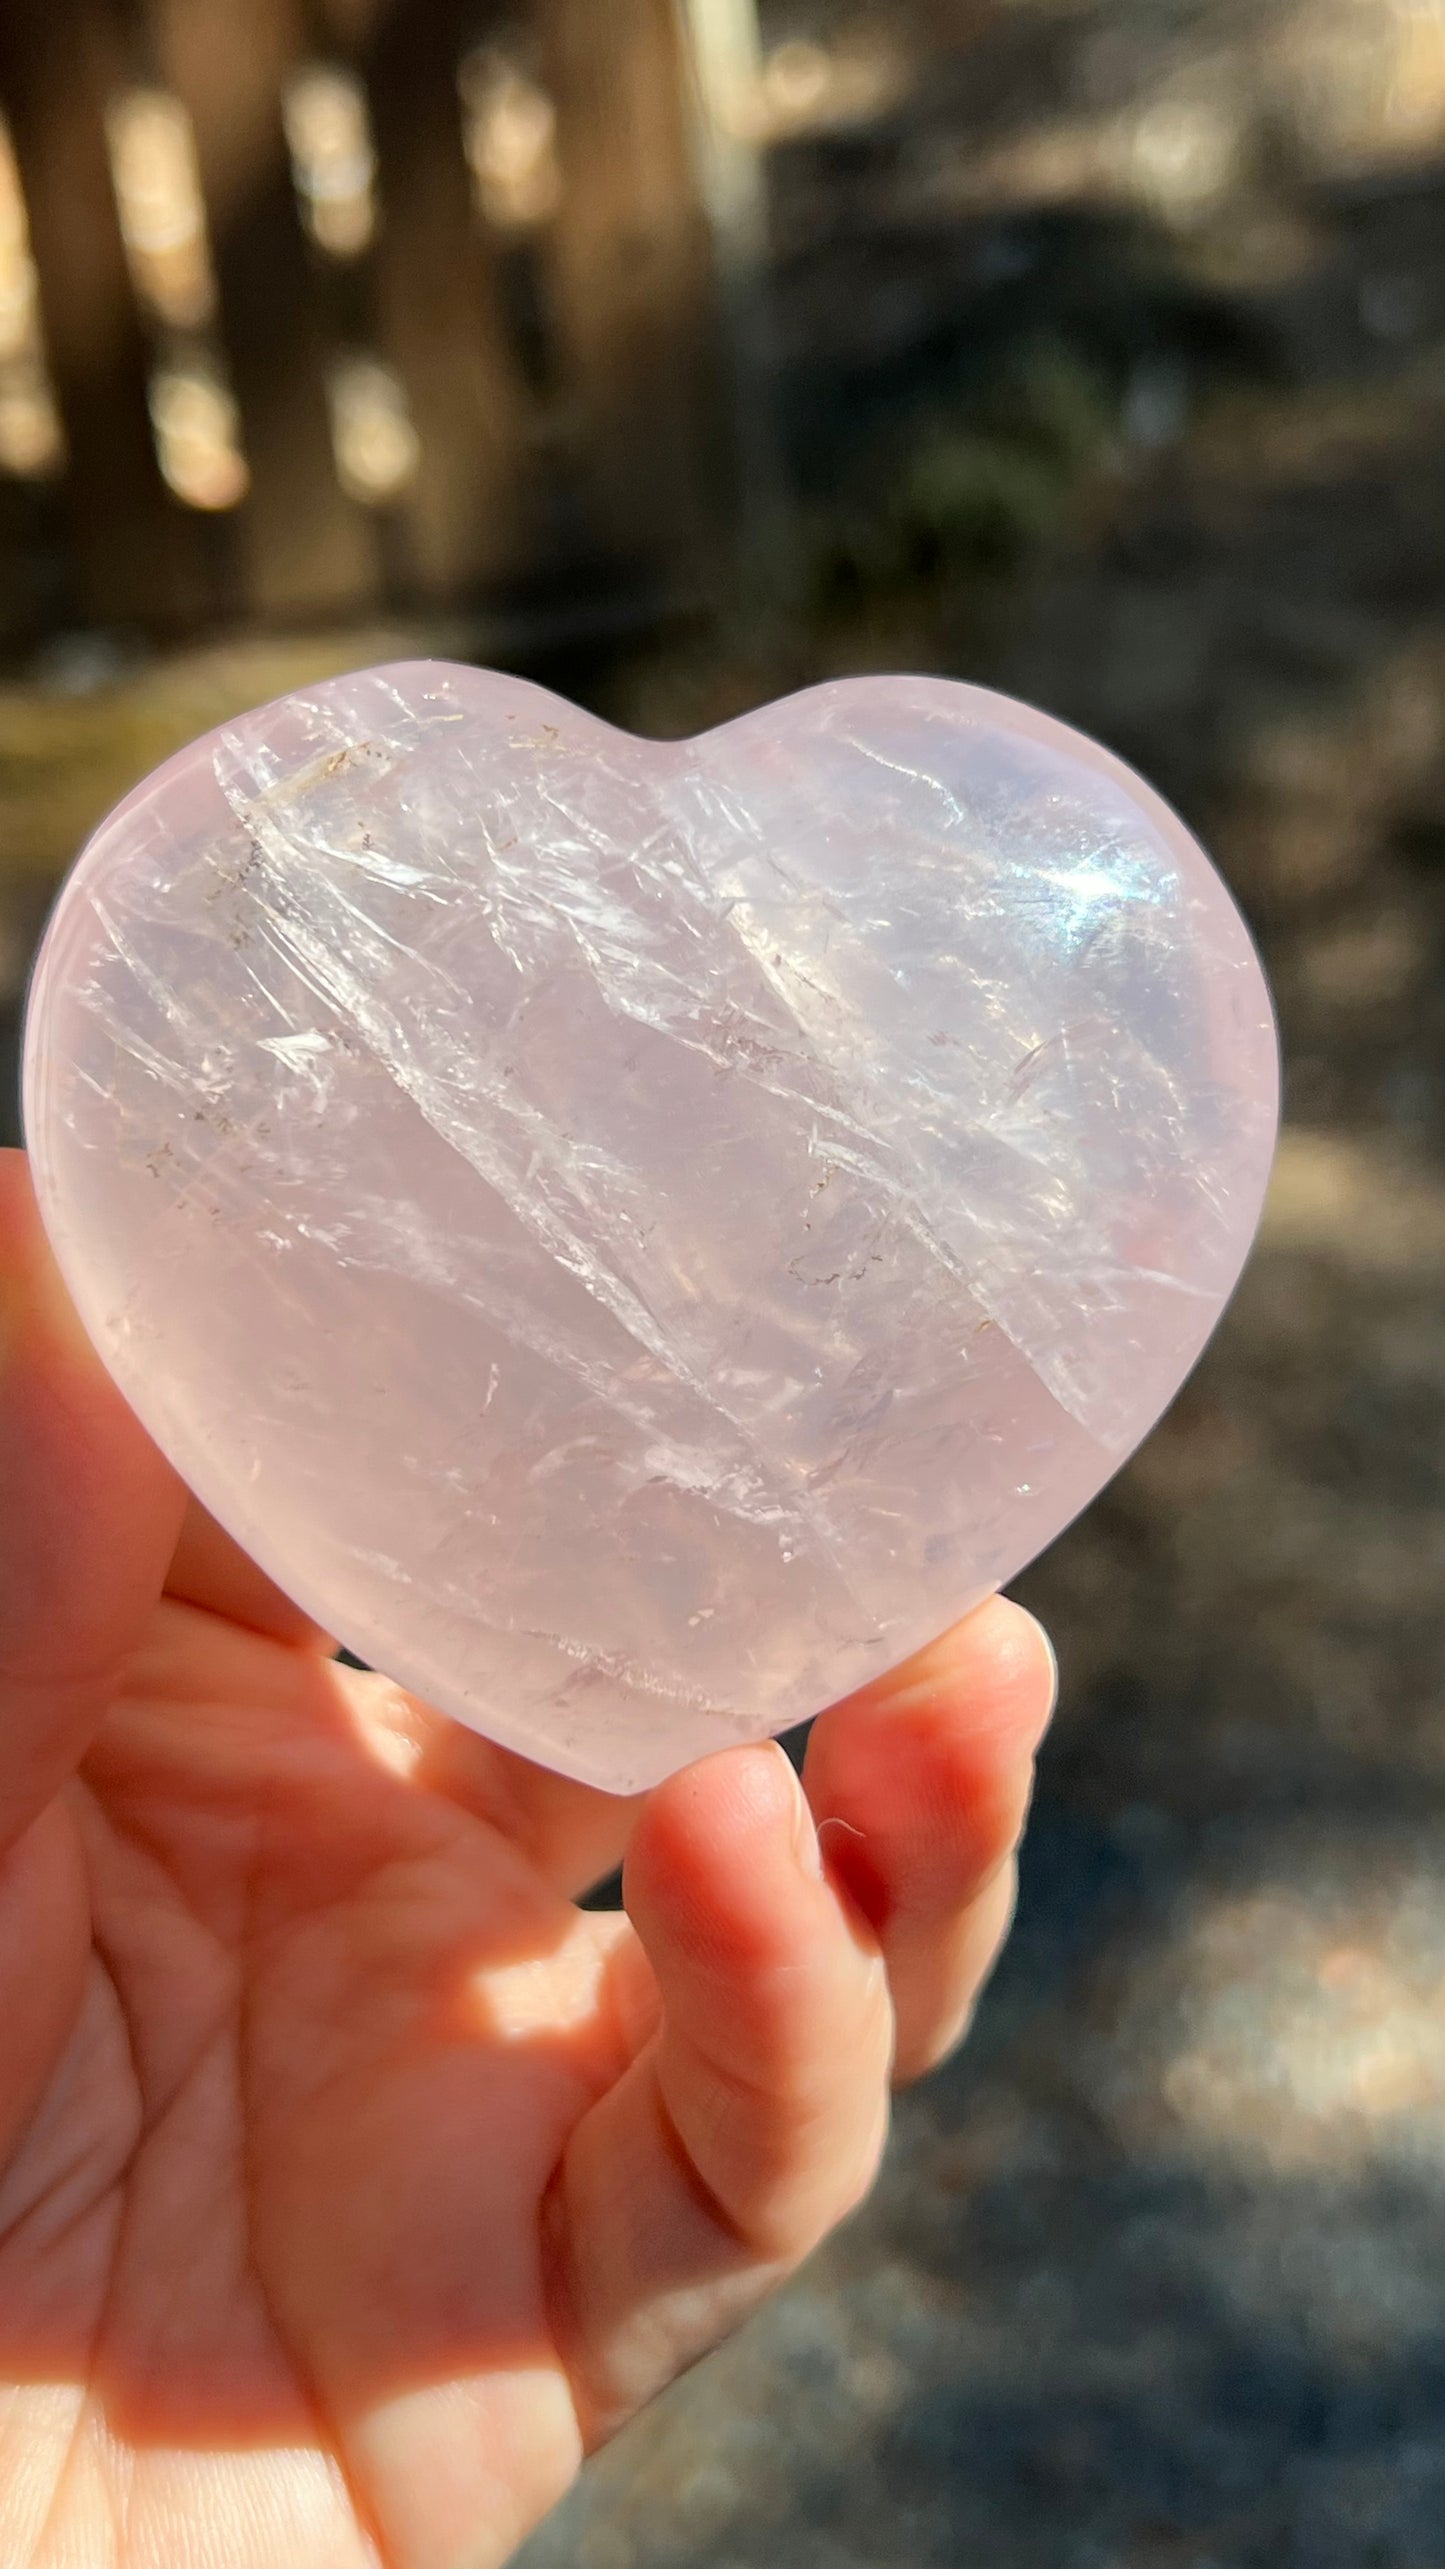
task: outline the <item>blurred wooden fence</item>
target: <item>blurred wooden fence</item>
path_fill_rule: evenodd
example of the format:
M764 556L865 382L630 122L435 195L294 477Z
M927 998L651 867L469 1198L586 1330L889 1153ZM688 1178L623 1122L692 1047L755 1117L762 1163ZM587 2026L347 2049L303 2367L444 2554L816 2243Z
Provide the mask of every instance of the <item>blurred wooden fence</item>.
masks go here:
M524 0L507 12L474 0L2 0L0 36L0 641L83 621L175 632L235 619L282 625L384 609L562 595L603 602L674 586L707 542L716 484L709 233L693 178L687 86L675 0Z

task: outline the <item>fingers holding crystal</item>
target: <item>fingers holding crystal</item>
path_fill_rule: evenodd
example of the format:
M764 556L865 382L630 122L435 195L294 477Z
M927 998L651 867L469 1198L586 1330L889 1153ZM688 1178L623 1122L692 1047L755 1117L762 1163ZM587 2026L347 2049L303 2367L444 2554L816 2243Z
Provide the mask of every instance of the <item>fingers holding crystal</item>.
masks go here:
M804 1779L830 1877L878 1943L886 1963L897 2022L896 2079L902 2084L933 2067L962 2035L1008 1927L1014 1896L1013 1857L1028 1808L1036 1749L1052 1709L1056 1686L1054 1654L1041 1628L1019 1607L997 1599L896 1672L821 1718L810 1741Z
M300 1647L334 1649L334 1643L255 1563L197 1500L190 1499L166 1582L167 1593L180 1602L195 1605L244 1627Z
M738 2234L765 2255L789 2255L821 2236L872 2177L883 2120L878 2091L892 2052L892 2028L883 1976L870 1939L857 1937L824 1874L813 1818L784 1754L768 1745L712 1760L660 1790L639 1827L625 1876L628 1907L661 1986L666 2028L655 2068L662 2105L708 2195Z
M1034 1749L1052 1711L1057 1669L1047 1637L1030 1615L997 1599L877 1684L823 1716L813 1731L806 1773L810 1802L819 1821L828 1870L871 1928L880 1925L879 1899L896 1908L889 1937L897 1961L915 1925L932 1935L937 1919L954 1920L961 1949L973 1950L981 1933L971 1908L1017 1840L1028 1801ZM497 1826L531 1859L553 1888L577 1897L623 1860L647 1797L616 1798L535 1765L442 1716L429 1714L419 1779ZM880 1863L885 1873L870 1889L863 1876ZM909 1998L927 2012L910 1975Z
M618 2083L579 2124L554 2187L549 2210L558 2326L590 2440L598 2440L730 2326L860 2200L873 2177L885 2132L893 2027L885 1973L870 1935L860 1931L824 1875L809 1809L782 1752L771 1746L731 1750L673 1779L653 1795L636 1827L626 1873L628 1905L660 1997L661 2026Z
M417 1751L413 1780L493 1826L514 1845L549 1886L570 1899L580 1896L614 1871L624 1855L643 1800L616 1797L535 1764L409 1697L397 1697Z

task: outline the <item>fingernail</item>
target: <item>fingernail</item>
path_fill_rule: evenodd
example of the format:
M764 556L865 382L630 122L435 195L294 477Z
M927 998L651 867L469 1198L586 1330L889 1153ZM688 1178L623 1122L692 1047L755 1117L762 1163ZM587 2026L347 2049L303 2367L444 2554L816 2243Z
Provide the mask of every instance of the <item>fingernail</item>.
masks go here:
M1047 1659L1050 1671L1050 1688L1047 1714L1045 1718L1045 1727L1051 1722L1058 1706L1061 1682L1060 1668L1057 1653L1051 1636L1046 1627L1030 1613L1029 1619L1041 1643Z
M785 1751L778 1747L778 1753L787 1769L794 1793L793 1839L796 1855L803 1870L812 1880L823 1879L824 1868L816 1823L800 1780Z

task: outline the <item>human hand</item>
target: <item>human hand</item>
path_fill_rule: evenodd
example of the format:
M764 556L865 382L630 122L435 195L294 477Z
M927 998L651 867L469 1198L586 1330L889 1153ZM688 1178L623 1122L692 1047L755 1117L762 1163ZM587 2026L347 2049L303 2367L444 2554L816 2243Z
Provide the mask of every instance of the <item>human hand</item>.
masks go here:
M731 1748L628 1805L528 1767L374 1677L355 1674L183 1493L82 1340L42 1241L20 1154L0 1162L0 2560L27 2569L491 2569L562 2494L584 2454L734 2324L861 2200L878 2165L891 2082L921 2074L958 2039L1008 1924L1016 1843L1054 1683L1047 1643L1020 1609L994 1603L916 1661L816 1724L801 1790L776 1746ZM582 1914L571 1899L625 1854L628 1918Z

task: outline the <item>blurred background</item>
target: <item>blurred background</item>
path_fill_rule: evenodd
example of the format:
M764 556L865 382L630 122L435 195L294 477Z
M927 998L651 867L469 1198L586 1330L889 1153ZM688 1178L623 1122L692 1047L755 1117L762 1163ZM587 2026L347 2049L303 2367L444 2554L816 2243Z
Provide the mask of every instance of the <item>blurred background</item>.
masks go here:
M1263 942L1285 1023L1290 1116L1260 1255L1206 1366L1133 1468L1024 1585L1059 1637L1065 1705L1044 1766L1017 1938L966 2057L905 2105L879 2200L776 2306L623 2438L527 2551L528 2569L953 2569L1437 2569L1445 2560L1445 42L1444 0L517 0L5 0L0 41L0 1090L13 1135L15 1038L27 961L57 880L92 821L167 750L235 709L325 672L425 648L528 670L638 730L686 733L826 674L901 666L998 684L1098 733L1157 780L1213 848Z

